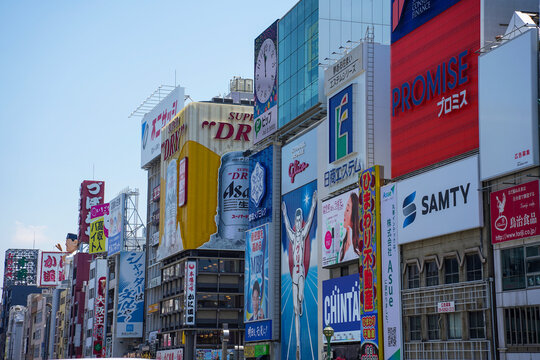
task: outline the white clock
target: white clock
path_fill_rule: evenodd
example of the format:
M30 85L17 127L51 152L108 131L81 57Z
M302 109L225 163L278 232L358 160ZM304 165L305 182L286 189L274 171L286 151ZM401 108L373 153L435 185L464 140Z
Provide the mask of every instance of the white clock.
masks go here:
M275 44L272 40L268 38L262 44L257 57L255 72L255 89L257 98L259 102L264 103L268 100L272 92L276 78L277 68L277 56Z

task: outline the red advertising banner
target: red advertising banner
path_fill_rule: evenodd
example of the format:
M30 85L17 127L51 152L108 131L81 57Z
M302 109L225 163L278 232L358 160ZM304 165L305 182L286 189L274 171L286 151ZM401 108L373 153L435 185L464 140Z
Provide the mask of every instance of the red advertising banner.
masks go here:
M103 204L104 200L104 191L105 185L103 181L92 181L86 180L81 183L80 190L79 215L79 223L78 238L79 242L89 243L91 216L91 208L96 205Z
M480 46L480 2L473 0L462 0L440 13L441 9L429 8L421 15L410 22L420 21L431 12L435 12L432 19L416 27L391 45L391 143L392 177L400 176L478 148L479 144L478 115L478 50ZM402 17L409 19L411 14Z
M539 181L537 180L531 182L519 185L506 189L490 193L491 219L491 236L493 244L533 236L538 234L540 230L538 219L540 215L539 196Z
M104 331L105 323L105 304L106 278L107 277L103 276L98 279L98 287L97 294L95 299L94 308L94 316L93 339L93 354L99 357L105 357L104 337L105 335Z

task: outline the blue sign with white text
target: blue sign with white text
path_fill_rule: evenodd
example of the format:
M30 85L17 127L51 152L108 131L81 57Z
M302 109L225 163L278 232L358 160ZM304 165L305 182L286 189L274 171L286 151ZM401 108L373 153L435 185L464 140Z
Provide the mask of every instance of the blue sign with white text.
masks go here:
M251 322L245 324L245 342L255 341L272 340L272 320L263 320L261 321Z
M253 228L271 221L272 211L272 185L273 159L274 147L270 146L255 154L252 154L249 158L249 186L250 190L249 209L249 227Z
M323 328L330 325L334 330L334 335L331 342L361 341L360 297L360 281L359 274L353 274L348 276L323 281Z

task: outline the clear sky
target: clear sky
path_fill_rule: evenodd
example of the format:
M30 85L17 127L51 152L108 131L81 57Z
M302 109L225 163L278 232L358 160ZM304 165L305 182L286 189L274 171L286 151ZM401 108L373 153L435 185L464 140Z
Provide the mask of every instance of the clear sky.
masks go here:
M139 212L146 220L146 172L140 168L140 118L128 118L129 114L162 83L174 85L176 72L176 83L186 88L186 94L196 101L227 93L229 81L233 76L253 78L253 40L268 26L294 6L296 1L281 0L265 1L133 1L6 1L0 1L0 192L3 203L0 219L0 272L3 276L5 251L9 248L32 248L34 239L36 248L51 251L56 243L64 244L66 232L77 232L79 187L83 179L105 180L105 201L110 200L126 187L140 188Z

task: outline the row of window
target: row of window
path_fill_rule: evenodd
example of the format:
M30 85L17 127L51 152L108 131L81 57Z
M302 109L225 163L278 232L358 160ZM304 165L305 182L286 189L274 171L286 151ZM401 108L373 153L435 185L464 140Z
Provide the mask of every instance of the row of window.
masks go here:
M507 346L523 346L540 345L540 306L526 306L528 307L504 308L504 319L506 343Z
M243 272L243 261L239 260L227 260L209 259L201 258L197 260L197 268L199 273L207 272L210 273L236 273ZM183 277L185 271L184 266L185 262L181 262L174 265L167 267L162 270L162 278L163 282L169 281L178 278Z
M444 258L443 273L440 274L436 261L426 261L424 267L424 282L425 286L435 286L440 284L441 276L444 284L458 283L460 280L460 273L459 264L457 258ZM482 264L478 254L470 254L465 257L466 268L465 272L466 281L474 281L482 279ZM421 286L421 278L419 270L416 264L409 264L407 268L407 289L418 288Z
M533 245L525 246L501 250L502 286L503 290L509 290L522 289L540 286L540 244Z
M441 329L446 328L446 339L451 340L459 340L463 339L462 326L462 313L449 313L447 314L434 314L426 316L426 328L427 340L441 340ZM484 313L481 311L467 312L469 339L485 339L485 330ZM409 316L409 335L410 341L422 341L422 316ZM446 321L446 326L441 325L443 321Z

